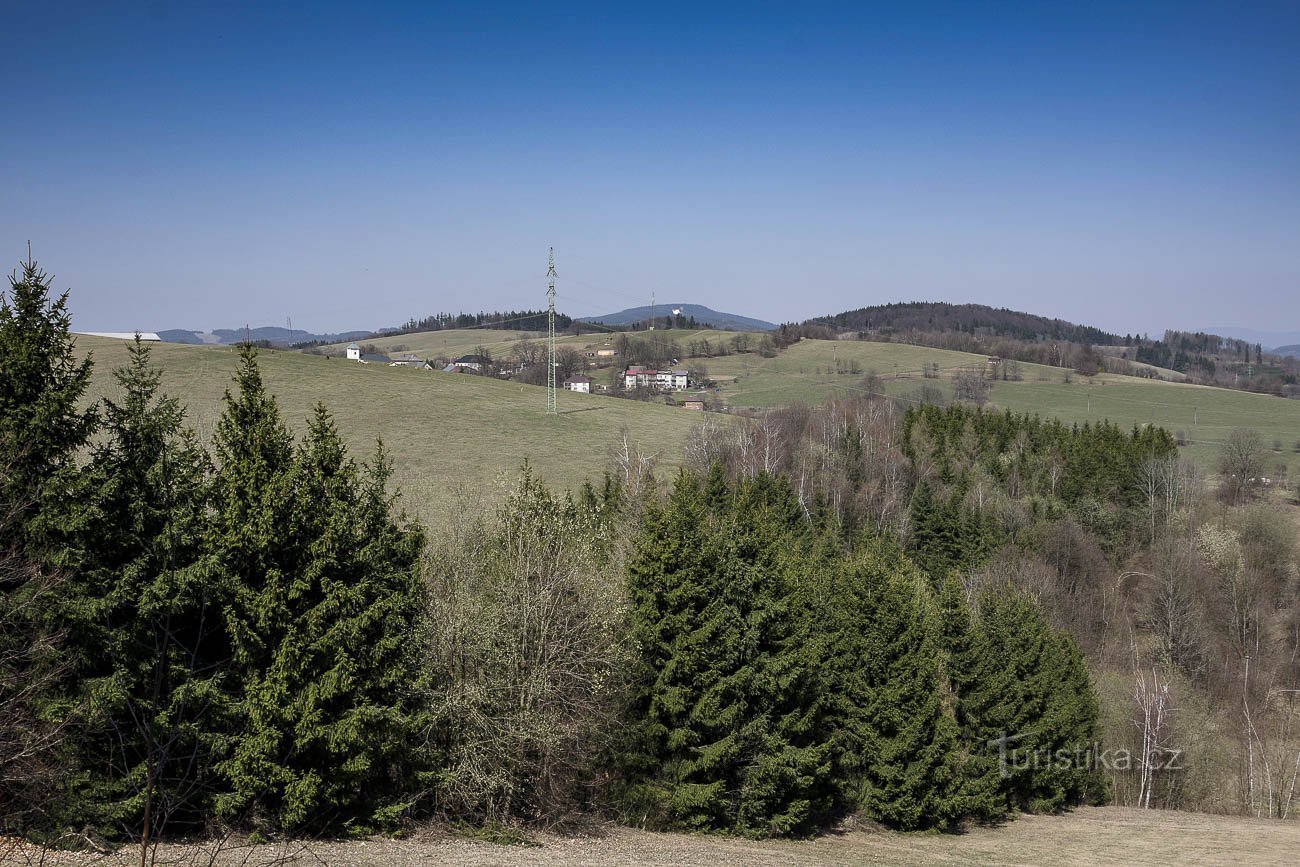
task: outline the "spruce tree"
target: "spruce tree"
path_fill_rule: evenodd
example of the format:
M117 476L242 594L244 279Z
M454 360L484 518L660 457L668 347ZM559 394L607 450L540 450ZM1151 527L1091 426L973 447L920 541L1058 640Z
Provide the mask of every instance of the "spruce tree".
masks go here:
M1104 800L1105 792L1088 752L1097 740L1099 707L1081 653L1071 638L1051 628L1033 601L1018 591L1000 588L981 594L974 642L966 675L971 681L961 701L963 728L969 747L977 750L981 741L987 746L986 762L998 762L1000 786L1010 808L1036 812L1054 811L1089 800Z
M944 664L957 726L957 783L962 813L971 818L983 821L997 820L1007 812L1007 800L1002 788L998 756L988 742L1002 731L1003 717L1009 714L1010 673L1005 660L995 655L995 649L974 619L961 579L951 572L945 580L938 599L941 644L944 655Z
M209 810L215 784L209 770L220 753L226 704L221 685L230 656L220 617L220 599L214 596L204 558L209 461L190 431L182 429L183 411L176 400L159 393L160 373L150 365L150 349L136 337L128 366L114 372L123 397L103 401L104 440L95 447L81 492L88 509L76 586L87 610L86 628L72 638L90 659L82 689L94 713L91 727L77 739L83 772L78 778L71 807L79 822L96 825L106 833L140 838L143 845L167 823L199 827Z
M850 804L878 821L902 829L950 826L961 819L962 807L957 784L956 728L941 677L939 621L925 580L890 544L872 542L832 571L832 588L824 618L827 640L823 667L832 704L837 746L837 772Z
M80 707L73 697L73 677L83 660L75 658L60 637L84 629L84 609L62 576L75 558L69 535L82 516L75 490L77 452L86 444L96 425L95 411L81 406L91 373L91 359L77 357L67 309L67 292L51 300L50 279L30 257L10 279L9 291L0 295L0 752L0 814L16 828L50 820L42 814L66 763L55 751L61 730L80 721Z
M418 563L423 534L396 518L386 486L391 470L382 449L364 473L350 458L327 412L319 406L302 445L295 451L272 398L265 395L253 352L246 348L238 376L239 396L227 398L227 412L219 424L215 554L231 585L228 613L236 662L241 720L230 758L222 766L231 787L220 803L221 812L275 829L356 833L392 825L403 809L416 764L411 744L424 720L421 709L423 679L417 661L423 608Z
M787 578L782 572L779 553L788 525L788 500L762 482L737 494L716 471L704 486L690 474L681 475L667 505L650 507L628 568L633 606L632 630L641 652L631 711L640 737L627 770L633 781L624 805L674 827L730 830L755 836L807 832L828 808L829 745L818 740L821 730L807 714L814 682L810 662L798 646Z
M55 566L60 565L71 505L66 494L73 481L76 454L87 442L97 423L95 411L81 405L90 380L92 359L77 357L65 292L51 301L51 279L30 257L11 278L9 292L0 297L0 501L10 510L5 547L30 549Z

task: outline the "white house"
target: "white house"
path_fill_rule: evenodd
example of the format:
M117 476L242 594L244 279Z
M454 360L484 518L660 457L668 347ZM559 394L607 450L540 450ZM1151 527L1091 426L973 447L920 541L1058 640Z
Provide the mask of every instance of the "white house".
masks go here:
M477 372L490 365L490 361L487 357L476 354L470 354L459 357L451 362L451 366L464 370L472 370Z
M636 367L625 368L624 381L624 387L629 390L637 388L649 388L665 391L671 390L682 391L688 389L689 379L688 371L683 369L659 370Z
M591 393L591 379L584 376L574 376L564 381L563 385L565 389L576 392Z
M346 349L346 356L348 360L360 361L361 357L361 349L359 345L355 343L350 343Z
M631 390L638 388L648 388L656 386L657 370L636 367L627 367L624 374L624 389Z
M673 390L682 391L687 389L689 376L687 370L677 369L671 370L663 370L657 371L656 379L656 383L659 388L663 390Z

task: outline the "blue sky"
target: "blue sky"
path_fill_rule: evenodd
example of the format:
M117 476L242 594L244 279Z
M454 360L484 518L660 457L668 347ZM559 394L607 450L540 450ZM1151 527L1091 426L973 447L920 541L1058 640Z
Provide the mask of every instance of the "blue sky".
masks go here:
M659 301L688 301L780 321L890 301L917 299L988 302L1126 331L1229 325L1279 331L1300 329L1300 2L767 4L138 3L6 2L7 50L0 55L0 94L7 119L0 137L0 247L16 262L29 240L60 286L72 288L75 325L83 330L293 324L317 331L380 327L438 311L542 306L547 247L557 248L562 310L585 315Z

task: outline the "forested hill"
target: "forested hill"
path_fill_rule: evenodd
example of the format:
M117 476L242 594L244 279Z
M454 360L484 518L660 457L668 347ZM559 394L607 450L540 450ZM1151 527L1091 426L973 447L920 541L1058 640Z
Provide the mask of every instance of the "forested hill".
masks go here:
M666 320L665 327L702 327L738 331L771 331L777 329L777 325L771 322L742 315L714 310L704 305L684 303L662 304L630 308L613 313L597 316L584 317L580 321L611 326L633 326L653 320Z
M954 304L942 302L901 302L862 308L807 320L804 325L820 325L836 329L878 332L960 332L1028 341L1057 340L1088 345L1115 345L1123 342L1122 338L1099 329L1022 312L976 304Z

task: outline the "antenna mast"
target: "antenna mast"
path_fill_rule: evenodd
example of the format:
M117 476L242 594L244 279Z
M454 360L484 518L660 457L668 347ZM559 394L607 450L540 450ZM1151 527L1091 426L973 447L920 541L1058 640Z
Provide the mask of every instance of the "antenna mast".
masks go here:
M547 415L557 415L556 370L555 304L556 291L555 284L556 273L554 259L554 251L553 246L550 250L548 269L548 319L549 341Z

